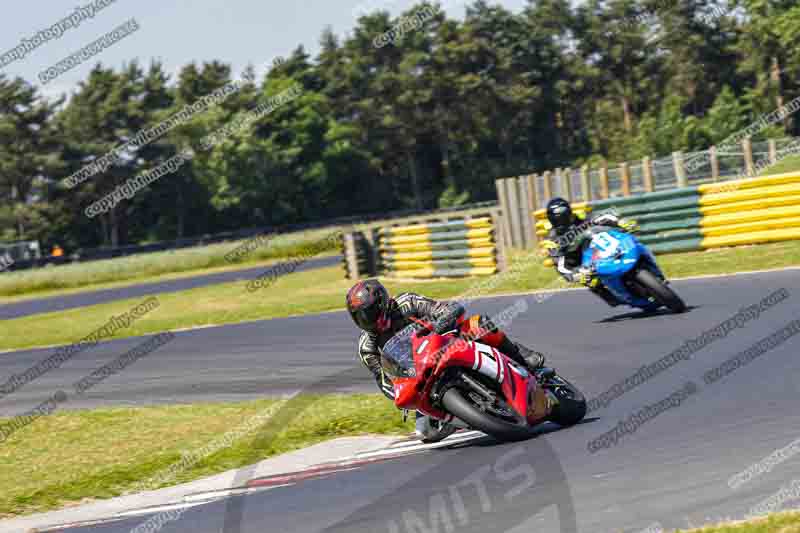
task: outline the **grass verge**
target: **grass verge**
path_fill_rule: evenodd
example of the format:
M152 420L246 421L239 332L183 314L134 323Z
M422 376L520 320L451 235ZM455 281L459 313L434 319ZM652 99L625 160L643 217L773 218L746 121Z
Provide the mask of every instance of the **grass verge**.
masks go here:
M243 281L159 295L160 306L125 329L116 332L116 337L141 335L183 328L225 324L343 309L345 292L352 283L345 279L342 269L338 266L282 276L270 287L254 292L247 292ZM4 321L0 336L0 350L6 350L71 343L77 341L103 325L113 316L127 311L143 299L122 301ZM800 265L800 241L789 242L659 256L659 262L669 278L728 273ZM560 288L565 286L553 269L544 267L539 259L531 254L518 254L511 259L525 265L516 276L500 275L490 289L480 292L481 296ZM391 292L414 291L436 298L452 298L466 293L477 284L487 284L487 279L469 279L410 281L384 280Z
M763 518L759 518L744 522L733 524L723 524L691 530L679 530L678 533L684 532L685 533L800 533L800 513L796 512L784 512L770 515Z
M800 169L800 155L794 155L782 158L780 161L764 170L761 174L766 175L780 174L799 171Z
M252 464L264 459L338 437L364 435L401 435L413 431L413 421L402 422L399 411L381 395L308 395L295 398L281 411L287 400L261 400L245 402L68 411L41 418L10 436L0 447L0 519L47 511L75 504L179 484ZM694 533L800 533L800 513L776 513L744 523L718 525L690 531ZM270 437L262 440L257 436L266 434Z
M225 256L247 241L235 241L200 247L146 254L114 259L73 264L56 267L4 273L0 277L0 296L11 297L42 297L74 292L78 289L97 289L122 286L126 284L164 281L166 275L186 273L198 274L211 273L262 263L269 260L281 259L297 255L313 243L323 242L337 228L327 228L318 230L279 235L266 242L261 243L250 252L230 261ZM331 241L329 245L332 252L338 248L338 243Z
M347 230L365 225L343 225L278 235L258 245L255 249L231 262L227 261L225 256L250 239L164 252L159 252L128 257L33 270L2 273L0 277L0 304L17 301L71 293L179 278L188 275L198 275L251 266L258 266L266 261L298 256L312 244L318 245L338 230ZM327 251L314 246L319 254L339 252L340 243L326 241ZM463 215L486 213L486 207L459 211ZM392 222L412 222L416 217L391 218ZM367 226L380 225L388 221L373 221Z
M121 281L106 281L88 286L81 286L70 288L50 289L29 293L24 293L9 297L0 297L0 305L11 304L24 301L30 301L54 297L59 297L82 293L121 288L150 283L158 283L221 273L262 267L265 271L269 266L286 261L289 256L278 258L268 259L222 267L215 267L199 270L162 274L135 279L128 279ZM314 258L329 257L338 254L332 251L320 254Z
M277 415L274 424L265 414L274 415L286 400L261 400L248 402L68 411L41 418L13 434L0 447L0 519L50 510L92 499L102 499L182 483L251 464L272 456L305 447L336 437L373 434L405 434L413 431L413 421L403 423L399 411L381 395L305 395L300 401L306 409L297 409L293 402L291 415ZM162 475L187 454L199 458L184 469L174 469L175 475ZM239 438L225 439L227 446L217 448L213 443L225 437L227 431ZM257 438L257 434L276 429L276 434L261 443ZM257 429L254 420L265 424Z

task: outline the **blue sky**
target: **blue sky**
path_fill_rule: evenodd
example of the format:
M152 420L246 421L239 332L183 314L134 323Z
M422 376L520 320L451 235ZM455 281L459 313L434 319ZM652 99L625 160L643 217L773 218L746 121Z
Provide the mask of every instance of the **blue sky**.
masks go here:
M231 64L237 74L249 63L259 66L271 63L276 57L288 55L299 43L312 53L317 52L319 37L324 27L331 26L336 34L344 35L354 27L359 7L386 8L395 15L415 4L413 0L271 0L265 2L252 0L117 0L91 18L84 21L76 28L68 29L60 38L47 41L25 57L0 69L5 75L22 77L40 87L45 94L52 96L73 90L98 61L117 68L135 58L146 64L152 59L161 60L167 72L174 74L188 62L217 59ZM10 3L0 21L0 55L19 45L22 38L29 38L75 12L75 7L88 5L91 0L29 0ZM133 17L141 28L86 62L44 86L39 80L38 73L87 45ZM461 17L465 12L464 0L444 0L441 5L452 16ZM517 12L524 7L526 0L496 0L497 3Z

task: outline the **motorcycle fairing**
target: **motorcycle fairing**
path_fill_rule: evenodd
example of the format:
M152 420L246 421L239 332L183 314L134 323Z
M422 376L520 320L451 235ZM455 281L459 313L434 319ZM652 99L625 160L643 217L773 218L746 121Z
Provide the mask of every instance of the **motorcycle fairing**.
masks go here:
M650 307L654 304L649 300L632 293L625 285L625 275L636 268L647 268L663 278L662 273L649 249L638 241L635 237L625 232L609 229L609 230L593 235L590 244L582 251L583 266L588 267L593 266L596 273L601 282L620 300L629 305L644 308Z
M498 383L500 391L506 401L519 417L533 423L536 419L532 418L534 393L538 387L537 380L524 369L493 347L474 341L466 341L457 337L432 334L425 336L414 335L411 339L415 368L415 377L392 378L395 389L395 403L398 408L420 411L427 415L443 420L452 419L451 415L442 411L431 403L431 391L438 377L448 368L469 368Z

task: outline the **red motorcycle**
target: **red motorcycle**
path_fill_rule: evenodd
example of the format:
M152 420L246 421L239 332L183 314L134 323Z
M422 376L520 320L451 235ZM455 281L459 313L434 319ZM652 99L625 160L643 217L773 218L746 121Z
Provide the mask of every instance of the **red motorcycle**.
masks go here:
M515 441L531 437L533 427L548 420L566 427L578 423L586 415L586 400L580 391L549 368L538 369L533 375L498 350L482 343L463 339L455 331L441 335L431 333L431 325L418 321L395 334L383 347L382 366L394 383L396 406L401 409L416 410L443 422L481 431L501 441Z

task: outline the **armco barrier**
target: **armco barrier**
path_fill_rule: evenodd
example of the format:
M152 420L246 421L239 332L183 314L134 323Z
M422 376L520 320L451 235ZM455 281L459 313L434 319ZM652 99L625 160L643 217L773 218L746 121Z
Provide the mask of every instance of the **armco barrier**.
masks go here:
M496 235L499 217L495 215L477 215L411 225L384 227L377 230L378 254L380 269L385 275L400 278L458 277L480 275L491 275L503 269L502 245Z
M800 239L800 173L788 173L715 184L704 185L614 199L595 201L588 204L575 204L576 211L590 211L595 213L612 209L620 216L639 222L638 238L655 253L683 252L723 247ZM550 228L543 209L535 212L537 235L544 237Z

